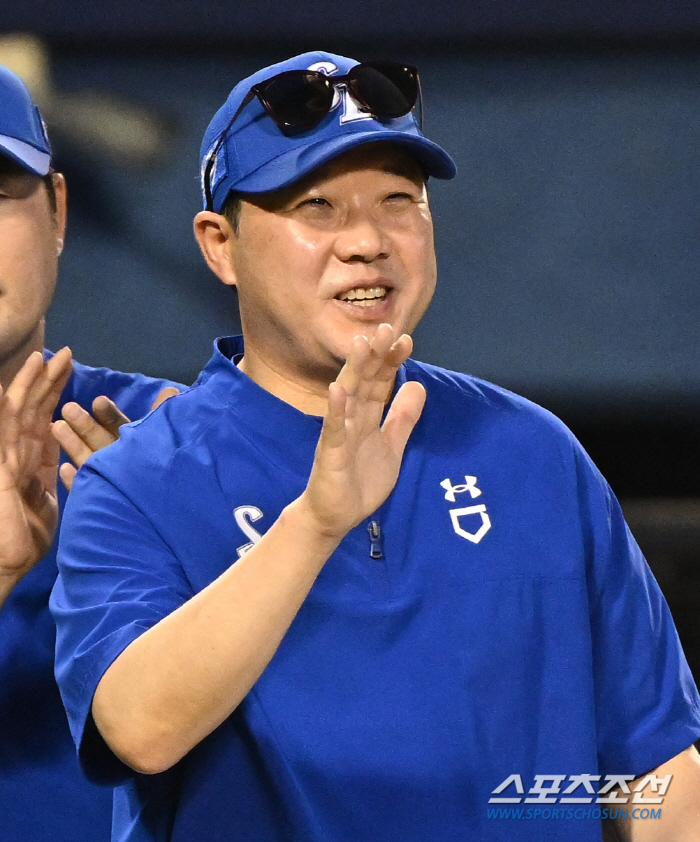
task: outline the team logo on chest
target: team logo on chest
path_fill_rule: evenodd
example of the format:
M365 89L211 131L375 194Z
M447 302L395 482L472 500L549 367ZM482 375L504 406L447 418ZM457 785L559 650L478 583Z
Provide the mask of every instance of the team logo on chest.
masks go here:
M450 509L449 513L454 531L457 535L477 545L490 529L492 524L485 503ZM444 499L452 503L458 502L457 495L468 493L472 500L480 497L483 493L477 486L477 476L464 475L464 482L454 485L449 477L440 482L440 486L445 490Z
M232 511L237 525L248 539L248 542L238 547L236 551L239 559L246 553L261 539L262 535L251 524L263 517L263 513L258 507L251 505L239 506Z

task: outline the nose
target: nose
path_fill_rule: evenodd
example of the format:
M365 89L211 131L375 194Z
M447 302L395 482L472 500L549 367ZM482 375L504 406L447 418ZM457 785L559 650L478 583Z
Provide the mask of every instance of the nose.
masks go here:
M349 217L337 234L335 246L337 257L344 262L354 262L369 263L389 257L389 248L388 239L380 224L369 214L357 214Z

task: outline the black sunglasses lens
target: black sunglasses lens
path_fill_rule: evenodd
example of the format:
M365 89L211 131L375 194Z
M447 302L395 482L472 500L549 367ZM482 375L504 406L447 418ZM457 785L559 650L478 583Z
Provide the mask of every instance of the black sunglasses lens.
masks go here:
M316 126L330 110L334 93L331 82L318 73L303 71L289 71L272 78L260 86L259 91L267 110L280 127L301 131L307 130Z
M402 116L410 112L416 102L418 94L418 80L416 71L411 67L391 62L367 62L354 66L348 75L348 86L354 98L378 116L392 118Z

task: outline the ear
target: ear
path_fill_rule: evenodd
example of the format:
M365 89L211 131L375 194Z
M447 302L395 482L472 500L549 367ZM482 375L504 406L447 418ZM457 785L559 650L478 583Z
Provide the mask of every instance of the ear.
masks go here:
M63 249L65 234L67 214L67 190L65 177L60 173L53 173L52 178L56 202L55 226L57 245L57 253L59 257Z
M194 219L194 234L206 262L209 267L220 279L224 283L230 286L236 286L236 278L232 258L232 252L235 247L237 238L228 220L222 215L209 211L200 211Z

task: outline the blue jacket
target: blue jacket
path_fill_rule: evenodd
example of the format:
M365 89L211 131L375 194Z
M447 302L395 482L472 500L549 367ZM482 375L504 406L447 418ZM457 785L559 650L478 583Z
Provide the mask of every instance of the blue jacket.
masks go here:
M491 384L409 360L397 378L421 381L428 403L408 443L397 485L381 508L347 535L323 569L269 665L234 714L164 775L142 776L123 766L102 742L90 717L91 698L104 671L132 641L222 574L305 488L322 419L305 415L256 386L231 360L243 350L239 339L221 341L197 385L126 431L118 444L94 456L77 479L66 511L53 604L58 627L57 674L82 761L91 777L116 784L114 838L124 842L251 842L408 842L600 840L600 807L593 800L579 818L521 820L494 811L492 797L539 798L536 775L558 776L562 796L570 775L642 774L687 748L700 734L700 703L666 606L610 490L568 430L546 411ZM498 794L499 787L514 774L524 787L522 796L516 782Z

